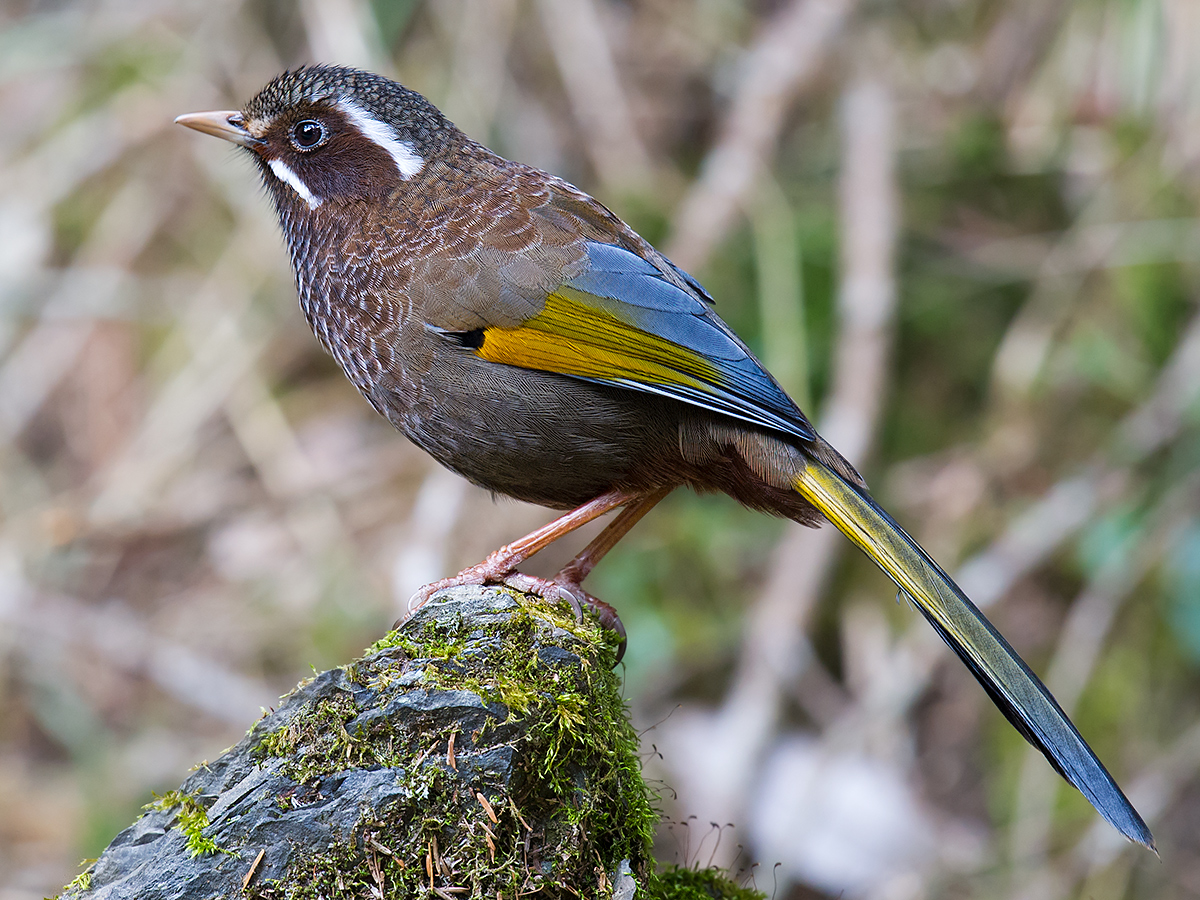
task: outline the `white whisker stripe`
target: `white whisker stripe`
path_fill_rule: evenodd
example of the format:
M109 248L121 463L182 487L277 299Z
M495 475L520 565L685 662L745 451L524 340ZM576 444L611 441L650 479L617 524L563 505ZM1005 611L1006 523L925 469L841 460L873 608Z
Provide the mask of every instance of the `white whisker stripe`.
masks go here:
M311 210L322 204L322 199L315 196L308 187L287 164L278 159L272 159L268 164L273 173L282 181L286 183L302 198Z
M338 100L337 106L367 138L389 153L393 159L402 179L408 180L420 173L424 166L425 161L413 148L411 144L398 139L392 128L372 116L368 111L351 100L344 97Z

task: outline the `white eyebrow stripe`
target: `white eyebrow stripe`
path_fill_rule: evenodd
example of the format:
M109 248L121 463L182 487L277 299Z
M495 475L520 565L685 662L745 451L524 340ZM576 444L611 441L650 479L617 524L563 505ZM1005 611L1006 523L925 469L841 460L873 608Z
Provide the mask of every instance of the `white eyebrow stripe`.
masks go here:
M367 138L389 153L393 159L400 175L403 180L409 180L421 172L425 163L424 159L416 152L410 143L399 140L389 126L375 118L365 109L348 98L342 97L337 101L337 106Z
M286 183L303 199L310 209L315 209L323 202L321 198L316 197L308 187L288 165L279 159L271 159L268 164L273 173L282 181Z

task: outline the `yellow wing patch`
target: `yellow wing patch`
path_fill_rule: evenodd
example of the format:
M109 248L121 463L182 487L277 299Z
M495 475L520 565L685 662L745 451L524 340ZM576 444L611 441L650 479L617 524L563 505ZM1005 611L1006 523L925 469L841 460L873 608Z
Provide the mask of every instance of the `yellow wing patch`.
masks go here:
M701 356L677 344L629 324L608 313L572 299L573 289L564 287L548 296L543 311L517 328L489 328L485 330L483 344L475 352L489 361L584 378L608 381L632 381L652 384L681 386L705 392L721 382L718 370Z

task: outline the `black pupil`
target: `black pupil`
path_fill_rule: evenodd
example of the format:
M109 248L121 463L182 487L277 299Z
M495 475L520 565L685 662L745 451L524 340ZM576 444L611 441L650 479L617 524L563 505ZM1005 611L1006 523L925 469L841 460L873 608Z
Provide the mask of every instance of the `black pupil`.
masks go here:
M324 134L324 130L321 124L313 120L300 121L295 127L293 132L296 142L301 148L309 149L315 147L321 140Z

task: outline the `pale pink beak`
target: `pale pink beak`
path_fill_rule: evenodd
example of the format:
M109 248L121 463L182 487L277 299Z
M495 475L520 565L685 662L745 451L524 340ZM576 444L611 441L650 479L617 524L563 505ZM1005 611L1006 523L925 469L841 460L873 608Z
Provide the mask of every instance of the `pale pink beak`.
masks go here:
M244 117L240 111L220 111L200 112L180 115L173 121L190 128L247 147L253 147L261 143L246 130Z

